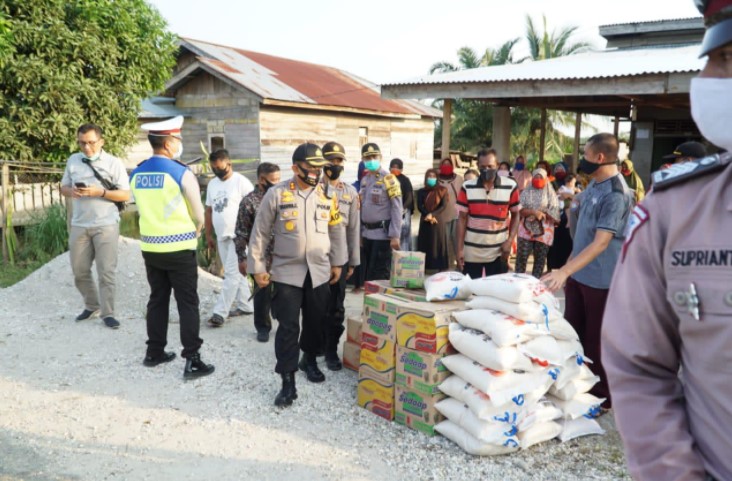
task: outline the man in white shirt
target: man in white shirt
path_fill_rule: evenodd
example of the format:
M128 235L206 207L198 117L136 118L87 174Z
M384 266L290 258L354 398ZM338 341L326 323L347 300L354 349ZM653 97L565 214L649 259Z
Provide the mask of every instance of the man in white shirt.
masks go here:
M208 248L217 248L224 268L224 277L223 286L213 310L213 314L208 323L213 327L221 327L227 317L253 313L250 290L247 281L238 270L238 259L235 248L234 239L238 211L241 200L254 189L252 183L242 175L233 171L228 151L223 148L210 154L209 164L216 177L210 181L207 188L205 216L205 231ZM236 308L230 312L233 302L236 302ZM216 234L216 242L213 237L214 230Z

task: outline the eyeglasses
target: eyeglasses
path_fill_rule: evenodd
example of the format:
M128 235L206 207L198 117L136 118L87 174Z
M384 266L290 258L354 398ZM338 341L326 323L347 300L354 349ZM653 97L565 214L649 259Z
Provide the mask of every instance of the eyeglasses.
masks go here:
M103 139L97 139L99 140L84 142L86 141L78 141L78 145L83 148L84 147L94 147Z

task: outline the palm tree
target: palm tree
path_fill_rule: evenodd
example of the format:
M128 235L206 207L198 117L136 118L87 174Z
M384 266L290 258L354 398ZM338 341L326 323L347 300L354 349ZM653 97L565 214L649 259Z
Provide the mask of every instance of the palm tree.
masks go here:
M564 27L558 31L552 31L550 35L547 26L546 15L542 15L543 32L538 31L531 16L527 14L526 19L526 39L529 46L530 58L534 60L542 60L580 53L588 50L592 48L592 44L588 42L570 42L571 38L576 32L578 28L577 26Z

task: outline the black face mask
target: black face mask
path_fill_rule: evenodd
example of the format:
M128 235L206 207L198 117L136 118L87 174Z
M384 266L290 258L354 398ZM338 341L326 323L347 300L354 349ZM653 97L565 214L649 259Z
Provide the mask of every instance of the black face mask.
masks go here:
M304 174L298 176L302 181L308 185L313 186L313 187L317 185L320 179L321 171L310 171L298 165L298 169Z
M336 165L330 164L332 165L327 165L322 168L326 176L331 180L335 180L339 178L344 169L344 167L340 165Z
M228 168L222 169L212 168L212 172L220 179L222 179L229 173L229 169Z
M260 184L262 189L266 193L269 189L275 185L275 184L270 182L266 179L264 179L264 184Z
M591 175L597 171L601 167L605 165L610 165L618 163L615 161L600 163L593 163L589 161L584 157L580 161L578 169L579 171L588 175Z
M497 169L487 168L480 168L480 175L479 180L481 183L490 182L495 180L497 176Z

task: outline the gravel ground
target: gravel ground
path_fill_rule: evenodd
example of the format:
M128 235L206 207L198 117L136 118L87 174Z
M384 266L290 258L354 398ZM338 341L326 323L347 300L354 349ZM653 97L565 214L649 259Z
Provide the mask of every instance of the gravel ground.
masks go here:
M193 382L182 382L182 359L151 369L141 366L146 340L143 316L148 290L138 243L124 238L120 244L117 304L117 317L123 324L117 332L107 329L99 319L76 323L74 317L82 308L81 299L73 284L67 253L60 256L20 283L0 291L0 353L3 369L0 373L0 480L213 480L461 480L549 480L628 479L621 445L611 414L599 419L608 435L583 438L563 444L552 441L506 457L480 458L469 456L443 437L429 437L373 415L355 405L356 374L347 370L326 373L327 381L320 385L309 384L300 373L297 377L299 398L290 409L280 410L271 404L280 384L274 372L273 343L256 343L251 316L237 317L218 330L202 326L203 359L216 365L215 374ZM202 272L199 278L202 319L208 318L221 280ZM168 346L180 352L177 321L172 319ZM359 314L362 296L347 294L348 314Z

